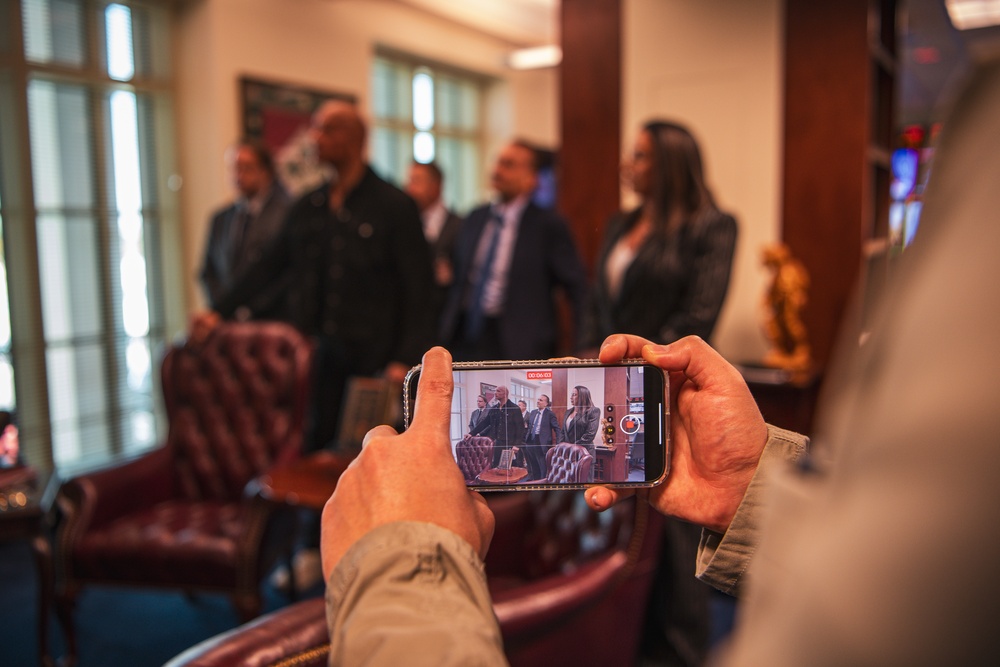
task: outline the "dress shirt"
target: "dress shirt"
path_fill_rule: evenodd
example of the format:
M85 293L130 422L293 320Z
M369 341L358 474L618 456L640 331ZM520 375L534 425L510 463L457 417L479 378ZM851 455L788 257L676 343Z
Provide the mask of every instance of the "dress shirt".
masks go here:
M482 295L482 310L487 317L496 317L501 314L505 296L509 281L509 270L522 214L529 201L528 195L524 195L506 203L495 203L492 211L502 219L502 225L496 241L497 245L490 275L487 279ZM482 247L477 250L477 260L481 261L486 255L487 248ZM484 233L483 238L488 238Z
M448 212L444 205L442 199L438 200L426 208L421 214L424 235L429 244L435 243L439 238L448 216Z

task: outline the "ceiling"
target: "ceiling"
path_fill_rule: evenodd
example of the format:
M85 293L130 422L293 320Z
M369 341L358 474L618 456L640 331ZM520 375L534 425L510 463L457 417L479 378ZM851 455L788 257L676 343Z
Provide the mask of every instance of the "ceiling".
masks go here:
M527 47L554 44L558 44L558 16L559 0L396 0L396 1L440 16L470 27L508 42L514 47Z
M898 46L900 67L899 71L898 124L902 126L913 124L927 125L941 119L972 63L991 54L1000 52L1000 26L961 31L954 28L947 14L943 0L903 0L898 18Z
M899 0L899 72L898 125L918 124L926 125L941 119L971 62L987 53L1000 52L1000 27L960 31L953 27L945 9L944 0ZM508 42L515 48L558 43L559 0L394 0L473 28Z

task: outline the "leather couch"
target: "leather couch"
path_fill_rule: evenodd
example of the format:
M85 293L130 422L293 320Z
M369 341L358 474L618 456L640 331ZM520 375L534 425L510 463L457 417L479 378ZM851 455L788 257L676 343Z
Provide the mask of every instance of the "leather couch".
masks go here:
M662 518L645 504L630 500L600 515L585 506L581 492L545 491L485 494L498 522L486 563L486 572L508 659L513 666L592 665L634 665L662 537ZM328 651L324 599L316 598L294 604L192 647L169 662L167 667L253 667L276 666L319 667L327 665Z

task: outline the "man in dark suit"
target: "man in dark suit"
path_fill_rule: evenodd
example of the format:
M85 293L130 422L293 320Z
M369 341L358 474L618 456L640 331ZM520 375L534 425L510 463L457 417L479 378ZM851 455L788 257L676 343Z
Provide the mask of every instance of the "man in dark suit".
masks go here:
M452 256L462 220L459 216L446 208L442 199L443 181L442 171L435 162L425 163L413 162L410 168L405 190L415 201L420 212L425 238L430 248L435 285L431 302L432 316L435 327L439 319L449 287L453 281L454 275Z
M537 409L530 412L527 419L528 428L525 438L525 455L529 472L529 480L540 480L545 478L547 474L546 455L552 445L563 441L563 432L556 414L549 408L550 398L543 393L537 400Z
M574 334L579 333L579 323L586 296L586 274L568 226L561 217L532 203L530 197L537 184L538 155L534 148L523 142L515 141L506 146L499 155L492 174L492 184L497 196L493 202L471 212L460 229L454 257L455 275L442 315L440 331L441 338L457 360L549 358L557 353L557 310L553 292L557 288L564 289L573 311ZM514 280L529 289L512 289Z
M226 158L230 161L237 194L236 201L213 214L209 227L200 278L210 308L214 309L241 275L251 269L261 258L280 230L291 202L290 197L275 177L273 160L266 148L255 142L244 140L232 148ZM280 301L271 300L276 308L272 311L258 310L254 316L259 319L283 319ZM270 293L279 290L281 286L272 284L265 287Z
M497 405L490 407L485 415L473 429L466 435L466 439L480 435L490 437L494 442L492 467L497 467L500 463L502 452L507 449L512 450L512 457L516 454L524 440L525 429L523 417L520 410L516 404L509 400L509 392L507 386L501 385L496 388Z

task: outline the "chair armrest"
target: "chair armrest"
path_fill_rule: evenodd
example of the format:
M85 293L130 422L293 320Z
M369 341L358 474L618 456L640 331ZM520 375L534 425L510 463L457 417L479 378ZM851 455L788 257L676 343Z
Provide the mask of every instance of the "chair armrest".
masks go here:
M325 600L320 597L300 602L263 616L254 621L199 643L170 660L164 667L227 667L233 665L244 667L261 667L279 664L300 667L326 667L328 658L329 642L325 613Z
M546 628L560 623L572 614L587 608L601 599L603 595L613 590L620 581L619 575L625 571L628 560L625 551L617 550L589 563L571 573L553 575L522 586L495 593L493 607L503 632L505 642L516 641L521 634L537 635L544 633Z
M128 512L154 505L175 495L172 465L172 454L168 448L161 447L136 459L121 465L72 478L62 483L57 501L69 524L74 524L74 530L101 526Z

